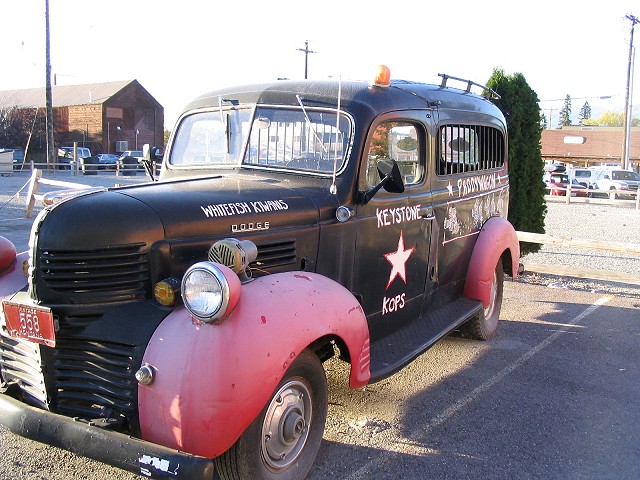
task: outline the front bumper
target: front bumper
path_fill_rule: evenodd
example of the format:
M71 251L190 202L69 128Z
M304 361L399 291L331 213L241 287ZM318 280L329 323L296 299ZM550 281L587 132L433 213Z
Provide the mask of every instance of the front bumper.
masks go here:
M59 415L27 405L5 394L0 394L0 423L14 433L27 438L58 447L101 462L151 478L162 478L204 480L213 479L214 467L210 459L189 454L112 431L99 428L88 423Z

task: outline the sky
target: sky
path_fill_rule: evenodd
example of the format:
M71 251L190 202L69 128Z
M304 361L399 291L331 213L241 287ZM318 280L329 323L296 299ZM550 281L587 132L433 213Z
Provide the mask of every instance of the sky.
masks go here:
M305 41L309 41L308 78L369 79L380 63L389 66L392 78L439 84L439 72L485 84L496 67L508 74L521 73L538 96L543 111L555 126L566 95L571 95L574 122L583 104L588 101L594 118L606 111L623 112L627 81L631 23L625 16L630 14L640 18L639 0L576 1L566 0L523 2L512 0L396 1L326 0L311 2L296 0L250 0L223 2L210 0L49 0L50 62L57 86L136 79L165 108L165 128L172 130L185 104L200 94L225 86L288 78L304 78ZM41 87L46 85L45 0L0 0L0 90ZM640 116L640 75L636 75L632 86L634 116ZM640 24L635 27L634 45L640 44Z

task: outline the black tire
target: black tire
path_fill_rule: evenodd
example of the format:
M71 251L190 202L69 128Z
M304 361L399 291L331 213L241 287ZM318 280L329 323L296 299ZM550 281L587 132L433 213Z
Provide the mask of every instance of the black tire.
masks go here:
M311 352L306 350L301 353L288 370L264 409L229 450L215 459L216 469L222 480L299 480L305 478L315 460L323 435L327 413L327 380L321 361Z
M487 340L494 337L497 331L503 295L503 291L504 273L502 261L498 261L495 270L491 290L490 304L484 309L480 316L473 319L464 324L461 328L462 335L468 338L480 340Z

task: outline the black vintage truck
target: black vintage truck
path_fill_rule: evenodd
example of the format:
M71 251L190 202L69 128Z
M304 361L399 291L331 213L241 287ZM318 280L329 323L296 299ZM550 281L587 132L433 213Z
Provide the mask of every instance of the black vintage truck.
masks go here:
M222 479L304 479L321 444L327 411L327 384L322 362L335 355L350 364L350 387L357 388L390 376L455 329L478 340L492 338L498 325L505 273L516 276L519 252L516 233L506 219L509 187L506 119L490 99L493 92L483 87L481 94L449 85L455 78L444 75L439 86L393 79L384 67L372 82L284 81L215 91L193 100L179 119L164 153L159 178L144 185L85 192L44 209L33 224L29 252L17 253L12 244L0 236L0 356L0 423L17 434L58 446L152 478L212 478L215 470ZM146 162L154 161L154 149L146 148Z

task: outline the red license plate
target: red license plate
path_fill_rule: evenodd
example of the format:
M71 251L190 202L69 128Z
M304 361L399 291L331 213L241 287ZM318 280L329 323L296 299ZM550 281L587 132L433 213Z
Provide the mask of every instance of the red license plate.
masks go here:
M53 316L50 308L33 305L15 303L8 301L3 301L2 305L5 317L8 334L11 336L25 339L51 347L55 347L55 332Z

